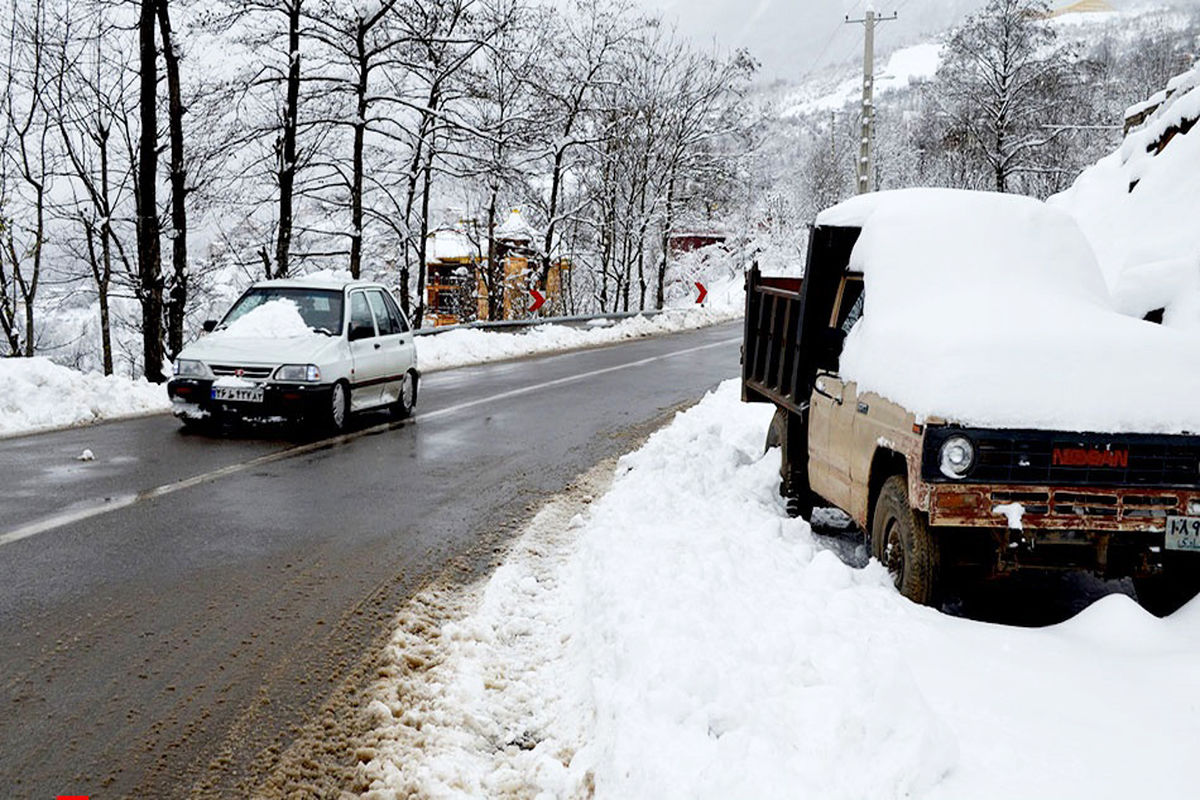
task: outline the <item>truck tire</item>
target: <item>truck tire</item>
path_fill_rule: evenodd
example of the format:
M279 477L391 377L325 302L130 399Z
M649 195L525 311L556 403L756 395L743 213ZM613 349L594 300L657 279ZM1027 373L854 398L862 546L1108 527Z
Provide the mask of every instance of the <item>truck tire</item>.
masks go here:
M1200 555L1170 552L1165 554L1162 573L1145 578L1135 579L1134 583L1139 604L1152 614L1162 617L1172 614L1200 592Z
M931 605L935 602L939 570L938 548L924 516L910 506L905 476L893 475L884 482L876 500L871 529L872 554L892 575L897 590L905 597L918 604Z

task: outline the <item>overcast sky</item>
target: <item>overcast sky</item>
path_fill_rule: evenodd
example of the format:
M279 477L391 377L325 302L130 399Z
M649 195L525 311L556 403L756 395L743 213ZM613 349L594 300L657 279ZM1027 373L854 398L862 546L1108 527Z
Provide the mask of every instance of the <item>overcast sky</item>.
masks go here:
M844 17L861 18L869 0L640 0L646 7L661 10L667 19L675 21L682 32L702 41L717 40L724 48L747 47L762 63L763 78L795 78L817 67L849 60L860 60L862 50L862 26L844 24ZM911 43L951 26L965 13L983 4L984 0L874 0L875 9L883 16L899 11L899 20L878 26L876 47L883 53L899 45Z

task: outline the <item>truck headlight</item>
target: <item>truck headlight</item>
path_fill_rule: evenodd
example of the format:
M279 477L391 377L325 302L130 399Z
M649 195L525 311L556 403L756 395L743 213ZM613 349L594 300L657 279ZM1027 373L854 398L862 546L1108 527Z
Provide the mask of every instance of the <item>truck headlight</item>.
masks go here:
M320 369L315 365L309 364L307 365L283 365L276 370L275 376L275 380L282 381L309 382L316 382L320 380Z
M974 463L975 453L973 445L967 437L960 435L955 435L947 439L941 446L939 457L939 464L942 474L953 479L961 479L969 472Z
M173 374L177 377L190 377L205 378L212 377L211 373L208 368L202 361L187 359L178 359L174 362L173 369Z

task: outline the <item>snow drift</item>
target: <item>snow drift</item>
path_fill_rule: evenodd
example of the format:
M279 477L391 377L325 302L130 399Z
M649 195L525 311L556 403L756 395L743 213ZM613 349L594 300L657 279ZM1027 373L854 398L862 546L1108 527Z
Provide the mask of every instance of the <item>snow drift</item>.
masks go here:
M787 518L778 491L779 452L761 450L773 406L739 403L738 383L730 380L620 462L610 490L579 516L548 531L532 523L506 561L479 591L469 614L444 623L434 650L423 627L400 630L390 657L436 663L417 703L405 679L385 678L371 710L378 721L370 762L361 765L368 800L412 797L664 798L845 798L1108 798L1189 796L1195 781L1194 760L1184 743L1200 734L1200 599L1165 620L1153 617L1123 595L1107 597L1060 626L1026 630L953 618L903 599L877 561L859 570L844 564L802 520Z
M1068 190L1049 199L1048 203L1071 213L1091 241L1119 309L1138 318L1155 309L1165 308L1164 325L1200 329L1200 192L1200 131L1181 132L1200 117L1200 65L1172 80L1168 87L1172 94L1160 93L1161 104L1142 126L1130 132L1118 149L1082 173Z
M0 359L0 436L28 432L46 428L86 424L114 418L167 410L170 405L165 388L142 379L131 379L94 373L84 373L56 364L44 357Z
M1200 338L1120 313L1110 294L1090 244L1071 215L1028 197L937 189L913 189L859 196L820 214L818 225L861 226L862 231L851 255L850 268L865 275L866 297L863 318L847 336L841 362L841 373L864 390L887 397L920 416L973 425L1115 432L1200 432L1200 371Z

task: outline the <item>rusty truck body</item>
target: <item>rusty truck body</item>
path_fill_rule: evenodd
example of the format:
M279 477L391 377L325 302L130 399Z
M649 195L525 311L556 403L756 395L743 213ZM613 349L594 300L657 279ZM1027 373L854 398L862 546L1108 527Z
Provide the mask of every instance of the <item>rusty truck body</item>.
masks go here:
M781 488L790 512L807 517L815 505L844 510L870 538L871 553L889 569L901 593L920 603L936 602L948 574L985 579L1024 569L1087 570L1107 577L1130 576L1137 582L1139 598L1156 613L1171 612L1200 588L1200 437L1184 435L1103 434L1061 430L968 428L934 418L922 418L884 397L864 391L838 373L842 342L864 312L864 298L872 286L848 267L859 228L816 225L812 228L804 279L764 277L755 265L747 274L742 383L744 401L773 403L777 409L767 440L782 449Z

